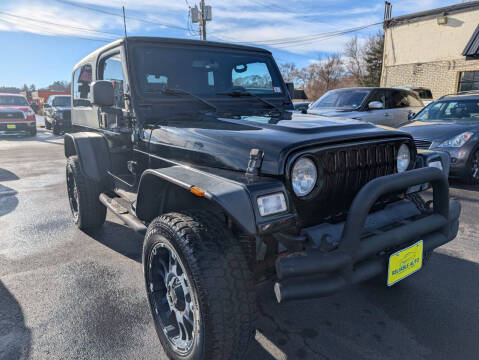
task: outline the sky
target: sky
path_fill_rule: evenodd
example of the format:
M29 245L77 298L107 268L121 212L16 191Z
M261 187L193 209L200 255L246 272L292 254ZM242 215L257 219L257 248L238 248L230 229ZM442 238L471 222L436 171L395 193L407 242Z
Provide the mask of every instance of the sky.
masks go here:
M20 86L34 84L37 88L46 86L57 80L66 81L70 80L72 67L86 55L109 41L123 36L122 5L126 10L128 35L155 36L198 39L197 24L189 23L188 8L196 6L193 0L0 0L0 86ZM212 6L213 20L207 24L208 40L249 44L267 48L271 51L278 63L294 62L300 67L307 65L325 55L333 53L341 53L347 41L356 34L361 41L381 30L381 25L372 25L383 21L384 0L206 0L206 4ZM456 4L461 0L390 0L394 16ZM356 31L331 37L318 36L325 33L334 33L347 29L358 29Z

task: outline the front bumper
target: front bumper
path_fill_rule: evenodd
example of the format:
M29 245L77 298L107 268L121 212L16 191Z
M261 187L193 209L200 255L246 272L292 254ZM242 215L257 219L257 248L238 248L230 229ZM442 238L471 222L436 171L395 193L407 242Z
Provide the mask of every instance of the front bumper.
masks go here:
M25 121L21 122L17 122L13 121L14 122L4 122L0 123L0 134L26 133L30 133L36 126L36 122L35 121L31 122L27 122Z
M436 168L423 168L402 173L376 178L364 186L357 195L352 204L340 236L339 244L335 250L324 252L316 247L294 256L279 258L276 262L276 269L279 280L274 288L278 302L295 299L313 298L329 295L352 285L374 277L386 271L388 255L398 249L403 248L419 240L424 240L424 251L430 251L454 239L458 230L458 220L461 210L459 202L449 199L449 188L446 175ZM401 192L423 183L430 183L433 189L433 209L429 212L378 228L370 228L365 231L365 225L372 207L384 195ZM314 232L309 231L309 236L315 237ZM378 216L378 212L371 215Z

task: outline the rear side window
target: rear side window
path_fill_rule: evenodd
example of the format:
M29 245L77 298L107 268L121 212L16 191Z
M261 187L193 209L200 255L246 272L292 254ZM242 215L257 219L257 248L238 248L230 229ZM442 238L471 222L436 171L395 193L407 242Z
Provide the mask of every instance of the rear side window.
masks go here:
M116 54L112 56L107 58L102 62L99 77L103 80L108 80L112 82L114 89L114 106L120 108L124 108L124 77L121 59L120 54Z
M389 100L389 108L393 108L414 107L422 107L423 105L416 95L414 93L403 90L391 90Z
M73 77L73 107L91 107L90 85L92 81L92 66L89 64L84 64L75 71Z

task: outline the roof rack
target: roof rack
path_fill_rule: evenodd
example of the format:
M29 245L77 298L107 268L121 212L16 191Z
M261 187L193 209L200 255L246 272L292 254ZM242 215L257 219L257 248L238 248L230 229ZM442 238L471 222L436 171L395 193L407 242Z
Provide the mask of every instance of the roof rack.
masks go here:
M440 100L446 97L451 96L463 95L472 94L479 94L479 90L471 90L467 91L460 91L456 93L452 94L446 94L437 99Z

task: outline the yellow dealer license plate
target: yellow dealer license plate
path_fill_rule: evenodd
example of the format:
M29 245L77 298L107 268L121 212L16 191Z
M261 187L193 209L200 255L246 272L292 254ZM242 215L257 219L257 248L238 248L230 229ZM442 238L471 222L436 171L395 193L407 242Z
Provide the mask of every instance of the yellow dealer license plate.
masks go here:
M390 286L407 277L421 269L422 265L423 257L423 242L422 240L404 249L399 251L391 255L389 259L387 285Z
M7 129L16 129L16 125L14 124L7 124Z

